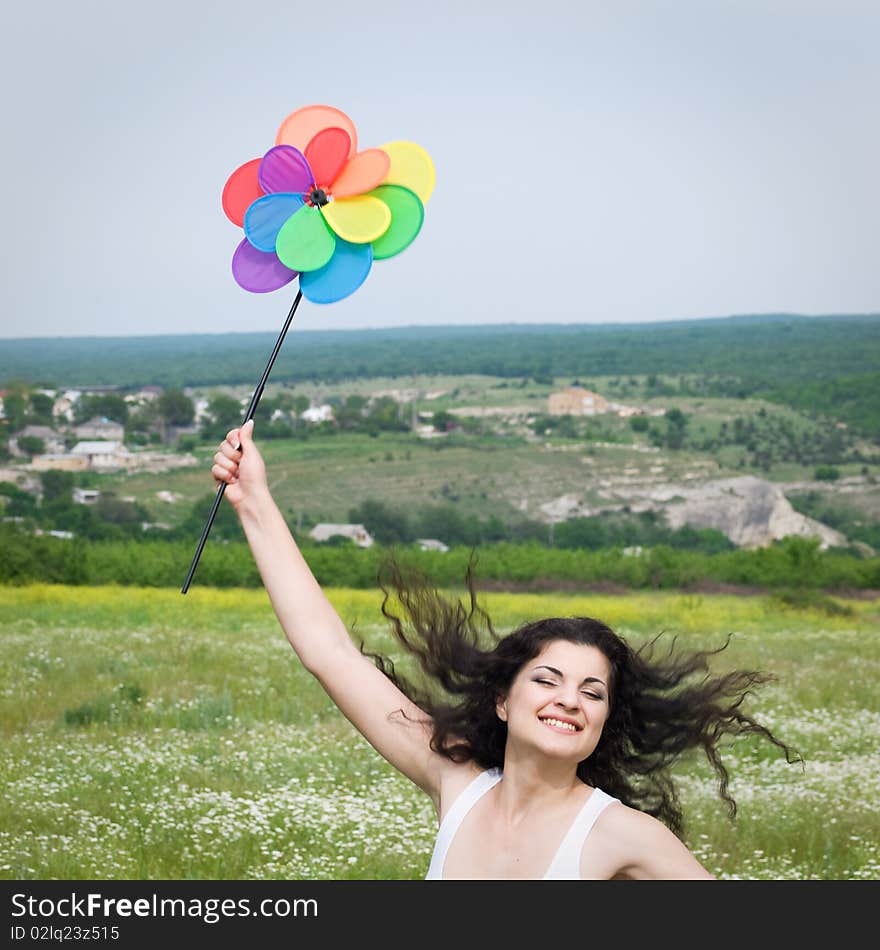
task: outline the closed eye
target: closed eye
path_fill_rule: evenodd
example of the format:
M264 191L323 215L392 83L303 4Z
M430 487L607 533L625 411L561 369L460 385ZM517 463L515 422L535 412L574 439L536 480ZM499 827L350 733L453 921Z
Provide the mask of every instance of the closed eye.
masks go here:
M599 701L603 700L603 696L594 692L585 690L581 693L592 699ZM553 687L557 686L556 682L543 679L536 679L535 682L546 686Z

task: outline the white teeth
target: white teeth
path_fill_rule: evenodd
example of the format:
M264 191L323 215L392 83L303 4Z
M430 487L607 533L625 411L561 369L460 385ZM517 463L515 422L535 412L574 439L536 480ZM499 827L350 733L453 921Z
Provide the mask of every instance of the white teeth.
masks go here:
M576 725L553 718L543 718L541 721L554 726L565 728L573 732L578 731Z

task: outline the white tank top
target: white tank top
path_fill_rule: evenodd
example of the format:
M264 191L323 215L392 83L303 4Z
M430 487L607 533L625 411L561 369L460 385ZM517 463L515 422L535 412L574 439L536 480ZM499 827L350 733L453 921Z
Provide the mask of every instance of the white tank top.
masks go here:
M596 787L574 820L564 838L543 879L548 880L567 880L580 879L580 859L585 840L598 817L607 806L618 801ZM462 821L477 801L502 779L501 768L493 768L479 774L458 796L445 816L439 828L426 880L442 880L443 870L447 853Z

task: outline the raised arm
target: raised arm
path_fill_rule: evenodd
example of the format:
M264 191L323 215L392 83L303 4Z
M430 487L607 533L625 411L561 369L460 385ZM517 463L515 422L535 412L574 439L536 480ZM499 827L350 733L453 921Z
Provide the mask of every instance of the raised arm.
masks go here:
M431 730L427 715L410 701L378 668L355 647L341 618L325 596L297 546L269 490L264 462L252 439L253 421L229 432L214 458L213 477L228 484L224 495L235 507L274 609L289 642L307 670L316 677L341 711L382 756L438 802L441 778L448 761L430 749Z

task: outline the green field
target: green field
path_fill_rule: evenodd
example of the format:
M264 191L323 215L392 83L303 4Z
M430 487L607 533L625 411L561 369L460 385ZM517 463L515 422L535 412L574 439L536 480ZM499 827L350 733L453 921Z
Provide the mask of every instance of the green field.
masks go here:
M0 628L3 640L0 692L3 798L0 807L0 876L11 879L256 878L413 878L425 875L436 826L428 799L390 768L353 730L299 664L279 629L264 592L195 589L188 594L134 588L37 586L0 589ZM788 765L766 744L743 740L726 751L740 814L732 824L715 796L706 763L690 760L678 770L689 844L709 870L723 878L876 878L880 869L880 706L876 686L880 672L880 609L875 601L851 601L847 617L786 608L771 599L659 594L618 597L487 593L483 600L500 631L538 616L584 614L603 618L636 644L662 630L677 634L683 647L716 646L732 631L732 645L715 661L718 671L735 666L772 670L779 678L755 697L751 709L805 756L807 766ZM394 652L373 591L331 590L329 596L345 620L373 649Z

